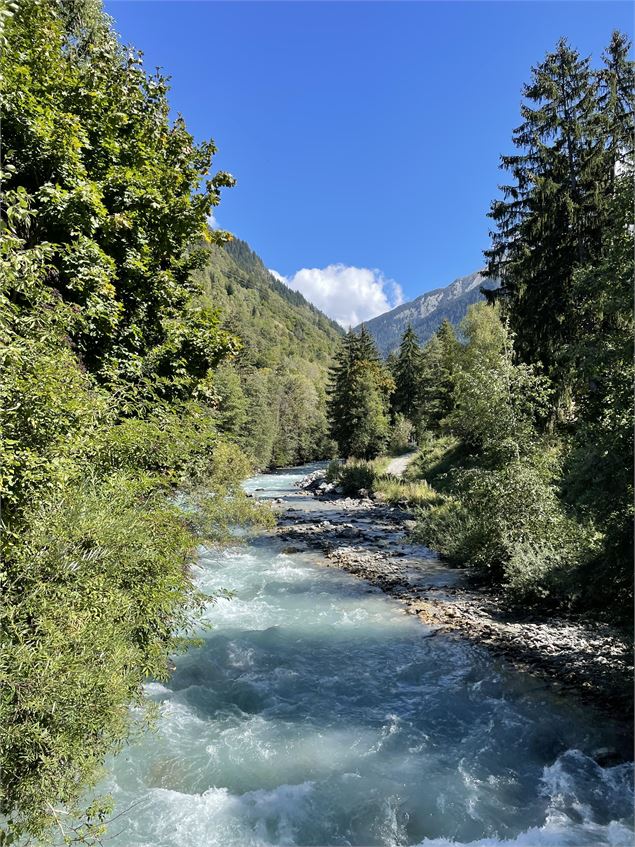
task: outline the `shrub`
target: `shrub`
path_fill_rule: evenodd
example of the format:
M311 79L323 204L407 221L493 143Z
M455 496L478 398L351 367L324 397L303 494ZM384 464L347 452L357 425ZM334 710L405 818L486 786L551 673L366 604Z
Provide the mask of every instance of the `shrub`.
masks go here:
M376 471L371 462L360 460L350 460L341 466L339 473L339 483L347 496L353 496L358 494L361 490L372 491L376 478Z
M417 524L413 532L414 538L441 554L450 564L465 565L469 560L469 553L467 549L466 541L469 536L470 515L457 499L447 498L437 505L416 511Z
M326 471L326 480L331 483L335 483L339 481L341 468L342 466L338 459L334 459L329 462Z
M4 693L0 706L2 794L2 809L14 816L10 832L36 833L44 844L46 830L53 822L52 807L63 808L65 822L74 814L87 818L80 805L82 788L97 780L104 755L124 743L129 730L129 702L141 703L141 685L146 677L165 678L168 655L189 643L179 634L190 630L201 599L191 584L189 566L198 545L225 539L232 524L272 519L239 488L247 464L234 445L217 444L207 455L206 493L193 491L177 503L165 477L141 469L133 460L129 469L120 469L102 476L83 477L74 464L65 484L58 486L55 498L44 500L23 516L20 537L4 539L3 602L0 618L4 633L0 678ZM118 456L139 457L129 443Z
M459 475L455 499L419 513L416 536L454 563L468 566L478 578L503 586L510 601L519 604L532 603L558 593L567 582L568 576L593 548L594 536L591 529L575 522L567 516L557 496L557 490L541 457L517 460L495 470L476 469L464 471Z

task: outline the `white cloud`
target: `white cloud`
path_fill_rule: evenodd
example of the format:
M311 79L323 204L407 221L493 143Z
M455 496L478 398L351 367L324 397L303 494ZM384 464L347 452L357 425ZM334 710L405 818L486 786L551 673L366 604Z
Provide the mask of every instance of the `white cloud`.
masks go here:
M270 268L268 270L271 275L279 281L289 286L289 279L281 274L275 270Z
M387 279L379 269L360 268L338 264L333 264L323 268L304 268L287 278L273 270L269 270L275 277L293 289L299 291L312 303L344 327L355 326L395 307L404 302L402 288L393 280Z
M207 222L211 229L218 229L218 223L216 218L213 212L211 210L209 214L207 217Z

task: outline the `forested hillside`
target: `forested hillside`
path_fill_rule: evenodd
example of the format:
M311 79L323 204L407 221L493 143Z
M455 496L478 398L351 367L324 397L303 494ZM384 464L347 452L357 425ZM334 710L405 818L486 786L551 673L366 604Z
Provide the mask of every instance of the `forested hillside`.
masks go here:
M332 355L332 342L342 334L342 329L337 323L326 316L303 296L300 292L292 290L269 272L258 255L246 243L235 236L231 241L224 243L223 247L236 264L249 277L243 281L244 287L260 289L269 292L273 291L286 302L282 303L275 297L271 301L276 308L272 310L272 317L275 323L273 328L267 324L261 328L272 340L281 324L292 329L295 338L302 343L305 339L305 333L310 345L307 349L308 355L315 356L314 345L316 349L327 349L329 359ZM320 343L317 337L316 329L325 334L331 340ZM262 297L266 303L271 298L267 295ZM253 336L254 343L259 337L259 333ZM289 340L296 352L295 341ZM289 304L296 308L289 310Z
M510 604L545 615L557 608L595 616L632 628L633 570L633 171L634 76L627 37L615 32L596 69L563 39L534 69L524 91L520 127L512 133L516 153L500 160L508 179L490 210L494 226L486 274L503 282L484 302L471 305L457 332L447 320L422 347L412 326L406 328L398 352L381 365L366 330L345 340L336 360L329 411L332 429L342 454L368 461L387 448L391 429L415 434L421 452L401 496L419 505L417 537L452 562L468 568L476 580L502 588ZM355 472L366 488L378 485L375 465L361 463L339 472L342 479ZM364 420L364 439L351 437L356 425Z
M260 259L245 242L236 239L219 246L211 245L207 248L205 266L198 276L204 293L201 302L221 308L224 327L241 341L239 354L216 371L214 381L220 430L238 443L260 468L304 462L332 455L333 447L328 435L325 388L328 367L343 331L306 300L302 295L289 289L268 272Z
M482 272L476 272L466 276L458 278L448 285L425 293L416 298L366 322L365 325L376 343L380 353L385 356L397 350L406 327L411 326L420 343L426 343L446 319L456 327L465 316L470 305L482 301L485 297L480 289L489 290L496 288L499 284L499 280L489 278Z

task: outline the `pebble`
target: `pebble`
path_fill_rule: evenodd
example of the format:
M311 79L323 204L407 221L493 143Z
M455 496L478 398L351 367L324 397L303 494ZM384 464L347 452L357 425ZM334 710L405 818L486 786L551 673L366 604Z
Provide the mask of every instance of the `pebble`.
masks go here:
M468 587L464 572L442 565L432 552L408 542L407 533L417 525L404 510L367 498L360 499L338 496L333 487L325 489L324 471L316 471L300 483L300 489L320 499L326 492L330 501L327 514L289 508L279 519L281 539L302 544L302 548L289 545L282 552L298 552L308 546L322 550L329 566L336 566L354 574L405 602L406 609L439 632L462 634L482 644L519 666L537 671L615 711L621 709L627 719L632 712L632 660L630 646L623 637L601 624L588 625L561 617L537 621L517 620L494 593Z

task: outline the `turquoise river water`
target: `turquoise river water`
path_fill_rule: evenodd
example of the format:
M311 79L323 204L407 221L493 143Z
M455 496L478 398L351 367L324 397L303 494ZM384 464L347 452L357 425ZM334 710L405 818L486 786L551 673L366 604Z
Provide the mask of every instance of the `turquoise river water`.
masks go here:
M601 768L592 757L602 748L620 748L619 731L592 709L549 694L538 679L515 671L472 644L431 632L398 603L355 577L323 565L317 553L284 554L275 538L265 537L241 547L201 552L198 582L205 592L230 588L236 596L209 604L204 617L214 628L203 632L204 644L178 657L169 684L148 683L147 694L159 707L158 727L112 760L106 785L117 805L108 843L121 847L264 847L268 845L311 845L315 847L397 845L497 847L584 847L633 845L633 769L630 763ZM306 468L252 478L247 488L267 497L289 496Z

